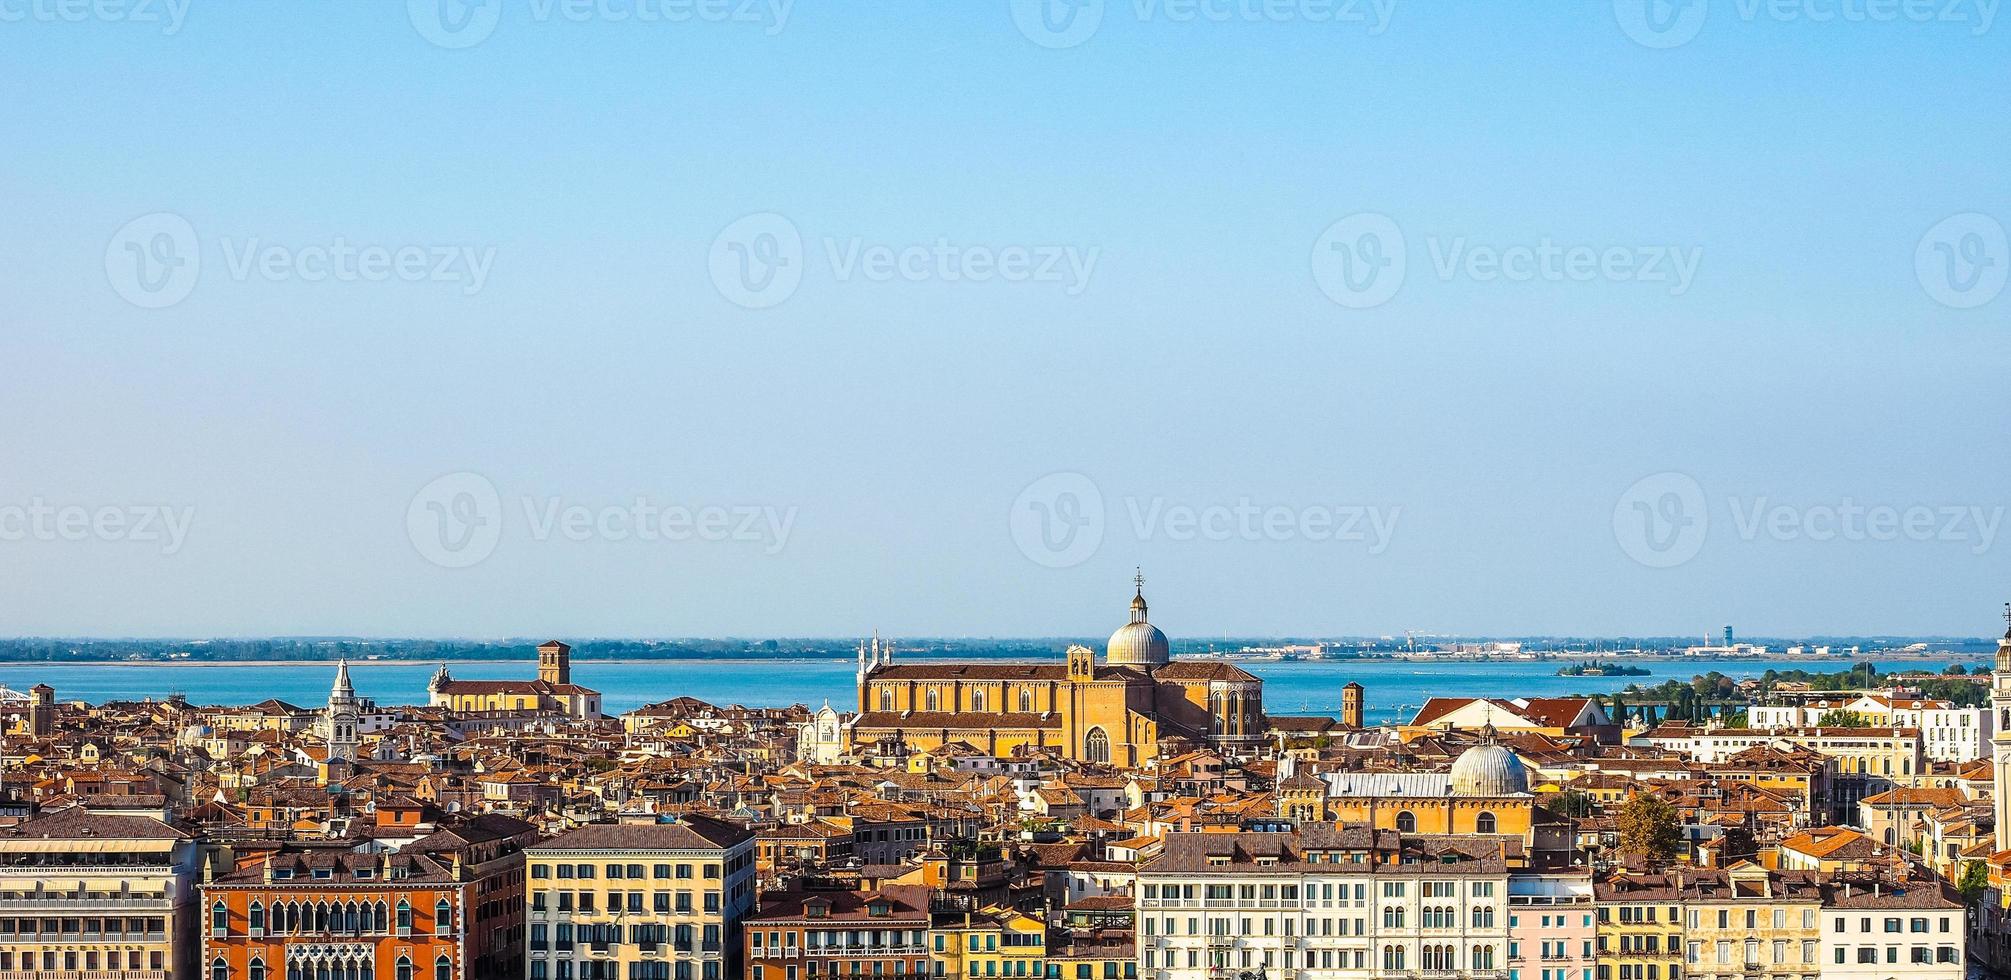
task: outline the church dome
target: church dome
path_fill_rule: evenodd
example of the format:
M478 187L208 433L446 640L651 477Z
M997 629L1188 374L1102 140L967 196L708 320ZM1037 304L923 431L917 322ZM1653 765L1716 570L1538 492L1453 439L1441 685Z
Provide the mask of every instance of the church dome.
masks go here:
M1110 664L1124 664L1148 666L1164 665L1170 662L1170 645L1164 633L1147 621L1147 605L1142 596L1142 578L1131 604L1131 621L1112 634L1106 647L1106 662Z
M1455 762L1451 774L1451 788L1453 796L1468 797L1498 797L1526 794L1529 787L1528 772L1518 756L1508 748L1489 742L1472 747L1463 752Z

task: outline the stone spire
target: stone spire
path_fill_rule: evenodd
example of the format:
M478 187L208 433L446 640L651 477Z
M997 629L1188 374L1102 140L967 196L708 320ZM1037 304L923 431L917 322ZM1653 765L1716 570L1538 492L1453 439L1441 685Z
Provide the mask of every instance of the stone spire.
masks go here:
M338 661L338 669L330 697L330 702L334 703L338 700L353 700L355 695L345 657Z

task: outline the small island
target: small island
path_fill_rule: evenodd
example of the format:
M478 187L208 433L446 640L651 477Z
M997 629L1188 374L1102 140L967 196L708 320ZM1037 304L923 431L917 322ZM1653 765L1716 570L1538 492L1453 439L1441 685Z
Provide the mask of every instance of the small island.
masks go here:
M1557 671L1557 676L1645 676L1651 674L1650 670L1642 667L1613 663L1603 663L1592 661L1583 662L1564 666Z

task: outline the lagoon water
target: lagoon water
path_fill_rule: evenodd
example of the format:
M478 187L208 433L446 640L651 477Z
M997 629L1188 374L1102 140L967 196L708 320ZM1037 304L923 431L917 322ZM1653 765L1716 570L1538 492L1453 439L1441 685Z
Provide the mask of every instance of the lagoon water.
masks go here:
M1634 677L1559 677L1554 672L1567 661L1520 661L1429 664L1376 659L1314 662L1244 662L1240 665L1266 680L1265 705L1271 714L1338 714L1341 688L1351 680L1364 684L1370 723L1405 721L1428 696L1547 696L1618 691L1633 683L1650 685L1715 669L1734 677L1756 675L1768 669L1836 671L1847 668L1848 661L1745 660L1729 662L1635 661L1653 673ZM815 708L827 700L841 711L857 707L851 660L776 660L729 660L574 661L573 681L604 692L604 710L613 714L677 696L691 696L719 705L786 706L798 702ZM195 704L240 705L275 697L307 708L324 705L335 671L334 663L236 664L9 664L0 664L0 684L20 692L37 683L49 683L64 701L162 698L179 693ZM425 703L427 682L439 665L431 662L369 661L350 665L357 693L385 705ZM528 679L536 676L534 662L450 662L450 673L460 679ZM1878 661L1880 669L1939 667L1947 661Z

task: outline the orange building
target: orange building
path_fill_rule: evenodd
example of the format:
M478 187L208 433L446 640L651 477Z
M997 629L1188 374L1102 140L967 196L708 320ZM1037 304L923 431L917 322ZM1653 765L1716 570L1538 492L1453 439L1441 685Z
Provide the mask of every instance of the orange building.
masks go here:
M512 820L515 827L476 824L438 832L394 852L371 854L355 851L356 842L289 843L256 849L240 848L232 869L218 873L213 866L201 887L200 976L206 980L472 980L522 974L523 843L535 836L531 827Z
M855 750L894 742L922 752L961 742L998 757L1024 750L1048 751L1081 761L1139 767L1162 755L1162 739L1174 737L1230 755L1248 755L1263 747L1269 727L1262 708L1262 680L1235 665L1217 661L1172 661L1167 636L1149 622L1140 578L1131 604L1130 621L1113 633L1101 658L1086 646L1070 646L1062 662L1024 663L998 661L894 663L892 645L861 646L856 680L861 711L847 734Z

